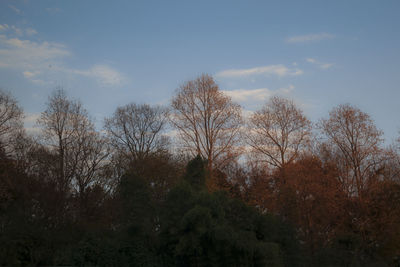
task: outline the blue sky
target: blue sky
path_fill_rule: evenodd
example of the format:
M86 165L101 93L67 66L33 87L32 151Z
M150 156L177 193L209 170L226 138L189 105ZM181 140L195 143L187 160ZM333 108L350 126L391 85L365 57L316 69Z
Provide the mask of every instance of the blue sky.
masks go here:
M335 106L342 103L351 103L371 115L378 127L384 131L388 143L398 136L400 125L400 87L400 1L215 1L34 1L30 0L16 1L2 0L0 4L0 87L11 92L17 98L27 115L27 126L31 125L39 113L44 110L47 97L54 88L61 86L67 91L69 96L80 99L100 126L104 116L110 116L117 106L131 102L158 104L167 104L178 85L203 73L212 74L222 89L247 110L256 110L272 95L281 95L294 99L314 122L323 117Z

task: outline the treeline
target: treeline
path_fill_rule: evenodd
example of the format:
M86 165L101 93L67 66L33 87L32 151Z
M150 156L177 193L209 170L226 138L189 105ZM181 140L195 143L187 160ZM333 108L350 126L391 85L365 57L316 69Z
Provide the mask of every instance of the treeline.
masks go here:
M53 92L37 122L40 134L30 135L23 127L23 111L11 94L0 91L0 265L70 265L139 266L394 266L400 264L400 164L399 141L384 148L382 134L368 114L349 104L334 107L328 116L313 124L292 100L274 96L260 109L245 117L239 105L221 91L210 75L202 75L196 79L184 83L177 89L169 107L132 104L118 107L112 116L104 119L103 129L96 129L94 122L80 101L71 98L60 88Z

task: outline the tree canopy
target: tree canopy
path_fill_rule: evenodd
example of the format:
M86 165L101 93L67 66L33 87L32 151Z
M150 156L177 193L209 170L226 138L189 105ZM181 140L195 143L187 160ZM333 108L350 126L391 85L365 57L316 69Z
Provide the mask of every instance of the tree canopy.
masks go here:
M169 108L132 103L118 107L113 115L105 119L102 128L98 126L80 101L72 98L60 87L51 94L37 124L39 130L34 136L22 128L23 111L11 94L0 91L0 265L147 266L398 266L400 257L400 140L384 148L382 133L368 114L349 104L338 106L316 124L311 123L292 100L274 96L260 109L247 118L242 115L241 107L224 94L210 75L202 75L178 88Z

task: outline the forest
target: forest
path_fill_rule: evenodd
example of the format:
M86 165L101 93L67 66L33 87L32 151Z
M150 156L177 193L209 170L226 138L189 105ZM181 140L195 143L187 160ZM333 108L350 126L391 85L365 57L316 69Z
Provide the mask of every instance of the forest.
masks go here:
M203 74L178 86L168 106L140 104L134 102L117 108L113 114L97 124L80 101L67 94L64 88L55 88L38 119L35 132L26 131L23 124L24 113L12 93L0 90L0 266L87 266L400 266L400 139L390 145L384 142L383 135L369 115L350 103L334 107L326 117L312 123L293 100L275 95L256 111L247 113L220 89L212 76Z

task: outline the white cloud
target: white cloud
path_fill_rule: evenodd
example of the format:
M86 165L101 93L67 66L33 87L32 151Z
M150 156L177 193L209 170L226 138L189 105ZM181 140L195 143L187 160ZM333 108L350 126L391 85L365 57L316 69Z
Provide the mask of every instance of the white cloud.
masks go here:
M25 113L24 120L23 118L24 128L28 134L32 135L36 135L40 133L41 129L38 127L36 125L37 120L39 119L41 114L39 113Z
M277 90L277 93L280 94L289 94L293 91L295 87L293 85L289 85L288 87L281 88Z
M25 125L32 125L36 123L39 118L41 114L39 113L27 113L24 118L23 121Z
M52 7L48 8L45 8L45 9L48 13L55 14L61 11L61 9L56 7Z
M31 82L41 86L57 85L54 83L56 82L54 82L50 80L34 79L30 79Z
M262 101L268 98L273 94L272 91L266 88L262 88L258 89L240 89L227 91L223 91L225 94L231 97L233 101L237 102L258 101Z
M327 64L322 64L321 63L320 68L324 69L328 69L332 67L333 65L333 63L325 63Z
M105 64L96 64L86 69L76 69L65 65L64 60L73 54L68 49L65 45L59 43L43 41L39 42L21 38L10 37L5 34L0 34L0 68L5 68L19 71L24 77L34 83L41 85L53 84L55 77L60 77L60 75L67 74L84 77L96 80L100 84L104 86L116 86L121 85L124 81L124 75L119 72L115 69ZM21 30L21 32L31 35L38 33L33 29L29 28L25 30ZM17 28L3 24L0 29L13 29L15 32Z
M52 62L60 59L71 54L62 44L45 42L36 42L28 40L22 40L18 38L8 38L4 35L0 35L0 67L11 68L24 69L24 71L31 71L39 68L40 69L47 67Z
M100 65L95 65L89 69L87 70L70 70L74 73L85 76L90 77L96 78L102 85L107 86L119 85L123 83L124 81L124 76L114 69L109 66L98 64Z
M37 31L36 30L32 28L27 28L29 29L25 29L27 30L25 31L28 36L31 36L37 34Z
M335 64L331 63L324 63L320 62L317 60L313 58L306 58L306 61L309 63L313 64L322 69L328 69L330 68Z
M280 88L276 90L271 90L267 88L251 89L246 89L228 90L222 91L227 95L231 97L233 101L238 102L243 105L247 106L248 105L254 105L254 104L267 101L269 98L275 95L288 95L292 92L295 87L293 85L289 85L289 86L284 88Z
M12 5L8 5L8 7L14 11L15 13L20 14L21 14L21 10Z
M0 31L5 31L9 29L9 26L6 24L0 24Z
M312 58L307 58L306 61L310 63L316 63L316 60Z
M257 110L259 110L270 98L274 96L278 96L290 99L294 101L296 105L302 109L307 111L313 108L312 104L304 102L300 99L294 96L293 92L296 86L292 85L288 85L287 87L283 87L275 90L267 89L269 88L251 89L225 90L224 93L232 98L232 100L238 103L242 106L243 110L243 115L248 118Z
M26 78L31 78L35 76L41 72L38 71L34 72L28 71L24 71L23 74Z
M13 25L12 24L11 29L14 30L15 34L19 36L22 36L23 34L23 30Z
M241 77L257 75L275 75L280 77L289 76L294 76L303 74L303 71L299 69L290 69L287 67L281 64L277 65L271 65L252 68L246 69L235 69L225 70L217 73L216 76L219 77Z
M288 43L302 43L315 42L324 40L331 39L335 38L335 35L327 33L318 33L316 34L311 34L294 36L287 38L286 41Z
M11 30L18 36L24 36L22 35L31 36L37 34L37 32L35 29L31 28L23 29L19 28L14 25L10 26L7 24L0 24L0 31L6 32L7 31Z
M246 118L248 118L252 116L255 112L251 110L243 109L242 111L242 115Z

